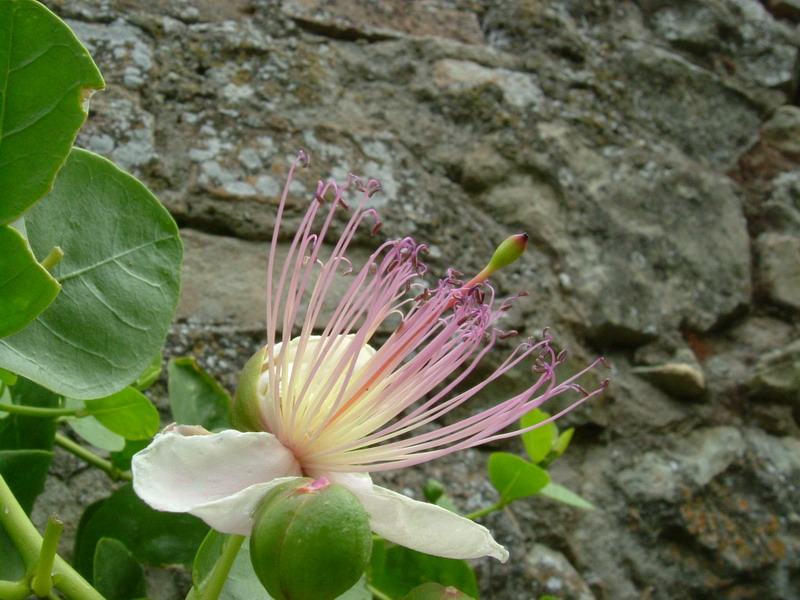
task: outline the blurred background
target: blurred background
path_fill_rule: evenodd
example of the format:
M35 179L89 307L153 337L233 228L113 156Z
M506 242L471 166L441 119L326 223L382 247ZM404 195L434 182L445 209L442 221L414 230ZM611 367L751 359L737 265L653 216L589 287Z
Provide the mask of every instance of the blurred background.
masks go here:
M291 233L319 178L343 178L350 172L382 181L383 191L373 199L384 225L378 235L359 237L353 254L366 256L379 240L410 235L430 245L431 280L453 267L467 274L480 270L499 241L522 230L532 236L525 257L491 279L504 297L527 289L502 326L535 336L546 326L571 356L565 375L603 354L611 364L612 388L563 420L577 429L571 449L552 469L554 480L580 493L599 508L589 513L539 498L520 501L484 521L513 555L507 564L477 561L484 597L499 600L554 596L563 600L800 599L800 113L798 89L799 0L267 0L51 0L44 3L66 20L97 61L108 87L91 98L91 115L76 143L107 157L145 182L178 220L186 248L182 299L164 356L192 355L232 390L245 359L262 343L266 254L277 202L291 159L303 148L313 160L296 181L284 232ZM427 477L440 478L462 511L474 510L497 499L485 472L487 449L478 449L377 479L418 499ZM107 493L107 478L61 453L36 513L41 521L55 509L73 531L83 506ZM157 599L177 598L188 580L154 571L150 594ZM490 393L505 398L531 378L521 369ZM521 452L515 440L491 448Z

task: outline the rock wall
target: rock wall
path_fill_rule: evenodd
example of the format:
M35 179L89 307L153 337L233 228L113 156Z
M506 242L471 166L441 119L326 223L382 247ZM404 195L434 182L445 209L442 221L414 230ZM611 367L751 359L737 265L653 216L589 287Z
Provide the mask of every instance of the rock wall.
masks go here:
M549 593L565 600L800 599L800 109L797 105L800 4L795 0L266 0L152 0L49 0L92 52L109 86L96 96L79 144L109 157L147 182L186 231L185 291L168 351L194 353L229 385L260 338L265 241L272 229L275 201L291 158L301 147L312 155L312 167L301 174L289 220L296 219L316 179L354 172L381 180L384 191L376 198L385 237L412 235L431 244L431 272L478 270L496 244L510 233L526 229L532 240L524 259L495 279L503 294L529 289L504 325L532 335L548 324L578 365L602 353L613 363L612 386L604 396L564 419L578 428L574 444L553 475L595 503L600 509L586 514L539 499L520 502L486 521L513 553L508 565L478 562L484 596L495 600L533 598ZM385 476L397 488L416 495L427 476L442 478L465 511L494 498L484 475L486 452L475 450L424 467ZM503 383L504 391L521 385L521 374ZM376 241L364 236L363 253Z

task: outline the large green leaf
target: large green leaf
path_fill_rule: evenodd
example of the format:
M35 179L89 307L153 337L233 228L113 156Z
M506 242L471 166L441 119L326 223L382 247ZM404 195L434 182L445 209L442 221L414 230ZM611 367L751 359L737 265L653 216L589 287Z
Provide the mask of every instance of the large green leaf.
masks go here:
M117 392L135 380L150 364L165 336L178 300L182 247L174 221L153 195L138 181L101 157L75 148L56 180L53 191L25 215L29 243L37 255L45 253L54 246L61 246L66 256L53 268L53 275L63 284L62 291L50 307L23 330L0 341L0 367L5 367L63 395L82 399L103 397Z
M138 498L128 483L116 490L104 501L91 505L81 519L75 541L74 566L85 577L92 577L95 549L101 538L113 538L123 543L133 554L136 559L143 563L158 566L182 564L188 567L192 564L195 553L210 529L198 519L189 515L154 511Z
M107 600L133 600L144 597L146 593L146 586L142 568L122 542L111 538L101 538L96 546L93 571L93 583L98 592Z
M52 303L59 291L61 286L34 257L25 239L16 229L3 225L0 229L0 338L15 333L23 328Z
M85 49L66 25L43 5L32 0L2 0L0 8L0 224L12 222L49 191L58 170L65 161L77 133L87 116L86 101L93 90L104 87L102 76Z
M392 598L401 598L423 583L436 582L446 586L452 586L477 599L478 591L475 574L466 561L438 557L425 554L400 546L387 547L387 542L374 543L369 575L370 583L382 593Z
M52 452L41 450L0 450L0 473L6 481L23 509L26 513L30 514L34 502L37 496L42 492L52 458Z
M192 358L171 359L168 366L168 388L171 412L174 420L179 423L193 425L201 425L209 430L218 430L230 428L228 417L230 402L230 398L226 391L210 376L202 370Z
M491 482L500 494L503 501L508 502L524 497L539 493L550 481L549 475L544 469L517 456L507 453L497 452L490 455L488 467Z

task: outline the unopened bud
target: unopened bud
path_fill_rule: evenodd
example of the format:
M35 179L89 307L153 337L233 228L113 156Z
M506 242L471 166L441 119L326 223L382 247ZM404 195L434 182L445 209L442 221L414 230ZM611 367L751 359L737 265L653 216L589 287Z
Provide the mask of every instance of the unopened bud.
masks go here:
M251 558L255 572L271 597L277 600L334 600L355 585L364 573L371 556L372 540L368 516L363 506L349 490L324 478L314 481L308 478L296 478L280 484L268 492L256 510L250 544Z
M443 586L437 583L425 583L415 588L407 595L402 600L475 600L452 586Z
M235 397L230 408L230 419L234 428L241 431L263 431L264 427L261 421L258 394L258 385L261 374L261 370L267 347L263 347L250 358L241 372Z
M510 236L498 246L486 268L493 272L511 264L521 257L526 248L528 237L527 232Z

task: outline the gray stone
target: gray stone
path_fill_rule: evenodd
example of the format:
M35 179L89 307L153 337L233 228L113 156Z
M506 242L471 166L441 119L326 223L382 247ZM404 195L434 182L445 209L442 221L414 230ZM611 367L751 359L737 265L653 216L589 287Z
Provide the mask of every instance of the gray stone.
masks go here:
M777 349L764 355L753 368L753 375L748 386L753 399L780 400L788 401L800 406L800 339L783 348Z
M535 544L528 552L524 559L525 567L530 573L530 578L535 582L529 591L530 597L539 597L548 595L567 600L596 600L590 588L563 554L541 544Z
M767 295L774 302L796 309L800 309L800 238L784 234L772 233L764 233L757 239L757 246L759 259L759 277Z
M781 151L794 156L800 158L800 107L789 105L780 107L762 127L761 132L762 140Z

